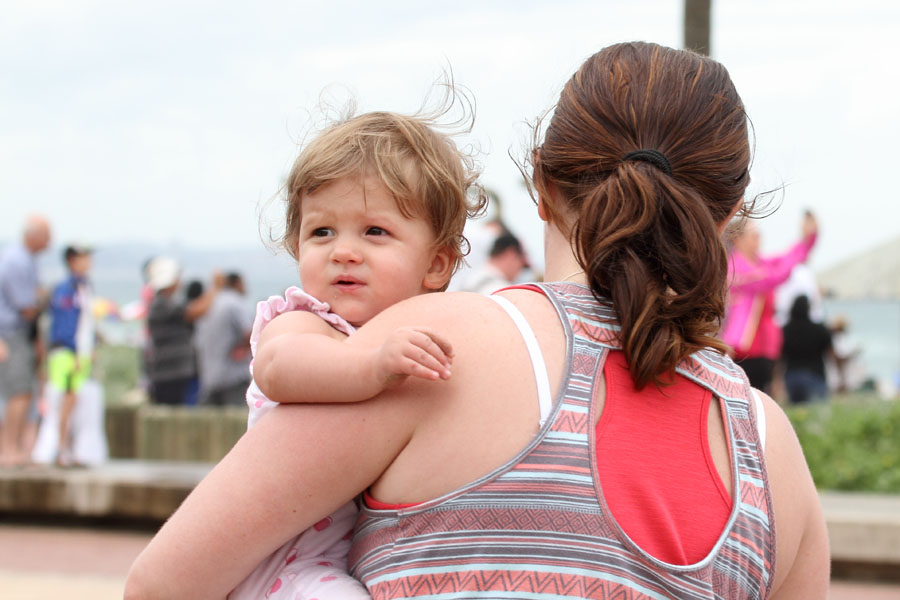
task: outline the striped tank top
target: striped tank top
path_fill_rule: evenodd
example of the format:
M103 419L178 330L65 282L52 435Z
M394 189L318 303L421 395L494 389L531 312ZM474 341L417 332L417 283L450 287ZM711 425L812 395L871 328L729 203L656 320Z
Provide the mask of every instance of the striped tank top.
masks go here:
M565 328L568 347L567 374L549 417L534 440L512 460L471 484L437 499L399 510L362 509L349 559L352 574L366 585L374 599L508 598L541 600L582 598L651 599L766 599L772 584L775 548L773 511L758 434L750 409L751 389L743 373L731 360L711 351L698 352L680 363L676 371L721 398L727 426L733 477L733 507L726 526L709 555L692 565L672 565L654 558L633 543L613 518L605 501L593 457L592 399L608 352L619 348L615 315L611 308L596 301L588 288L577 284L557 283L539 286L556 307Z

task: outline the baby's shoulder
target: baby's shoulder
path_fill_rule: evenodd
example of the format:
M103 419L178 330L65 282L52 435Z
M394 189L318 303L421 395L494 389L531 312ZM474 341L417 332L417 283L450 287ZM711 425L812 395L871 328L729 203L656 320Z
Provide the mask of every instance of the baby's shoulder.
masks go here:
M256 346L264 331L267 338L287 331L325 334L335 337L342 337L353 332L354 328L337 314L331 312L328 304L320 301L297 287L289 287L282 296L271 296L267 299L258 302L250 339L251 349L255 356ZM270 329L277 323L276 329Z
M347 336L337 331L318 314L302 310L297 310L278 314L267 325L262 335L269 337L285 333L297 333L302 334L309 333L320 334L343 338Z

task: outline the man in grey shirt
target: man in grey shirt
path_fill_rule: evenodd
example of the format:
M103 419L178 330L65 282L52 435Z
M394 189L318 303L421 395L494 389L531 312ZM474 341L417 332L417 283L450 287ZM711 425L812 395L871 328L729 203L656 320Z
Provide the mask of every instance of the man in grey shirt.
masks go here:
M25 422L32 398L35 370L34 344L31 338L31 328L46 303L46 296L39 288L36 256L50 244L50 225L44 217L35 215L28 218L25 225L22 241L8 246L0 256L0 344L3 348L0 357L0 398L6 399L7 404L3 421L2 444L0 451L0 465L11 465L22 464L26 459L26 449L22 446Z
M177 260L166 256L154 258L147 267L148 281L155 293L149 307L147 320L150 337L150 358L148 362L148 374L151 385L151 395L155 404L180 405L185 403L190 382L195 373L195 353L193 347L194 326L199 318L206 314L223 284L224 277L215 272L212 285L198 297L189 301L179 292L181 277L181 267Z
M231 405L244 406L246 391L250 381L249 368L250 357L249 342L253 316L244 298L245 288L241 275L237 273L228 273L225 278L224 286L214 299L208 312L197 322L194 339L200 383L199 403L205 405Z

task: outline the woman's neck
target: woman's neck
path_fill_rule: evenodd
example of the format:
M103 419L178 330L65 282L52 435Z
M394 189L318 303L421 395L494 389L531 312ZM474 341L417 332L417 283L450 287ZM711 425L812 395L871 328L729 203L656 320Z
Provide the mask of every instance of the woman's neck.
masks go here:
M553 224L547 224L545 228L545 281L570 281L587 285L587 279L583 269L576 259L573 249L568 237Z

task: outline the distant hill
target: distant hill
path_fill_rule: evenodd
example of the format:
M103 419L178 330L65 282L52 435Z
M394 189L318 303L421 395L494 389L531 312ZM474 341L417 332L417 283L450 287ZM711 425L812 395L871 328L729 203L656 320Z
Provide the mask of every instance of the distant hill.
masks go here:
M900 237L856 256L817 274L818 281L826 295L842 299L900 299Z

